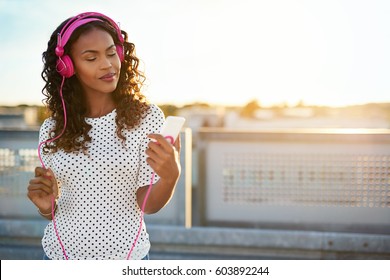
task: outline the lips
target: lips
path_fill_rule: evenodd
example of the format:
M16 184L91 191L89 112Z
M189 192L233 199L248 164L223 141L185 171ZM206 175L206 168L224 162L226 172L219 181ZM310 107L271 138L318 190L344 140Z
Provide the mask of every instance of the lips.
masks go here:
M117 73L109 73L107 74L106 74L100 77L99 79L104 80L110 80L114 78L116 74Z

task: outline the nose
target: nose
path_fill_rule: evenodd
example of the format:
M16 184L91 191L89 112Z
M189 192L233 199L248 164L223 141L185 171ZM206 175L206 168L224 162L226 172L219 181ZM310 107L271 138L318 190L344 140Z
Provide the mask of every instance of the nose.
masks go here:
M112 66L111 59L110 61L109 57L105 57L102 61L101 65L101 69L105 69L113 67Z

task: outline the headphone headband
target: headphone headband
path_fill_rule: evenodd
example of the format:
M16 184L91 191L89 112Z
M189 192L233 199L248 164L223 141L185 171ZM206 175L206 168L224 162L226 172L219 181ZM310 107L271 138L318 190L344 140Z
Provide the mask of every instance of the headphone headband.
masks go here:
M94 12L89 12L85 13L82 13L78 15L77 15L69 20L62 29L59 34L60 37L61 35L61 42L56 42L58 43L56 44L60 43L63 48L65 46L74 30L83 25L89 22L96 21L103 21L103 20L99 18L102 18L108 21L114 28L116 30L117 36L121 44L123 44L124 40L123 36L121 35L121 31L117 23L107 16L103 14Z

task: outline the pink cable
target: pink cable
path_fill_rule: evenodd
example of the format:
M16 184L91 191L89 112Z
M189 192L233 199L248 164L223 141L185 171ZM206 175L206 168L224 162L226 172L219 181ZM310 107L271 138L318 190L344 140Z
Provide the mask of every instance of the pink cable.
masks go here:
M62 91L63 86L64 84L65 78L63 75L63 77L60 89L60 95L62 103L64 114L64 125L62 130L60 134L57 136L53 138L40 142L38 146L38 155L41 165L44 169L46 169L41 156L41 146L46 143L52 142L61 137L63 134L66 128L67 122L67 118L65 102L64 101ZM66 253L65 248L62 242L57 229L54 210L55 199L54 194L51 200L51 211L53 224L56 235L63 252L63 254L66 260L68 260L68 257Z
M131 256L133 250L139 238L142 228L144 213L146 202L147 200L153 185L155 174L155 172L152 172L152 174L151 181L144 199L143 202L141 209L140 225L138 231L137 235L127 256L127 260L129 260Z
M139 238L142 228L144 213L146 202L152 188L155 176L155 172L152 172L152 175L150 183L142 205L141 210L140 224L137 235L127 256L127 260L130 259L131 255L132 252ZM175 141L172 136L165 136L166 139L173 145Z

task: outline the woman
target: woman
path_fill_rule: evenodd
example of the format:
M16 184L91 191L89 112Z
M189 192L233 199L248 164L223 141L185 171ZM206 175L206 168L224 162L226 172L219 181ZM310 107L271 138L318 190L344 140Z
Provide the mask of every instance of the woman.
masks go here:
M135 45L127 41L127 33L121 30L112 19L100 13L84 13L64 21L53 33L43 54L44 67L42 76L46 84L43 90L46 104L52 116L45 120L40 129L39 154L42 166L35 169L35 177L29 182L28 197L37 207L40 214L51 221L45 229L42 243L46 259L147 259L150 246L147 232L143 222L143 213L156 213L169 202L180 174L179 152L180 148L180 138L172 145L158 133L164 120L163 114L157 106L147 103L141 91L144 76L138 69L139 61L135 54Z

